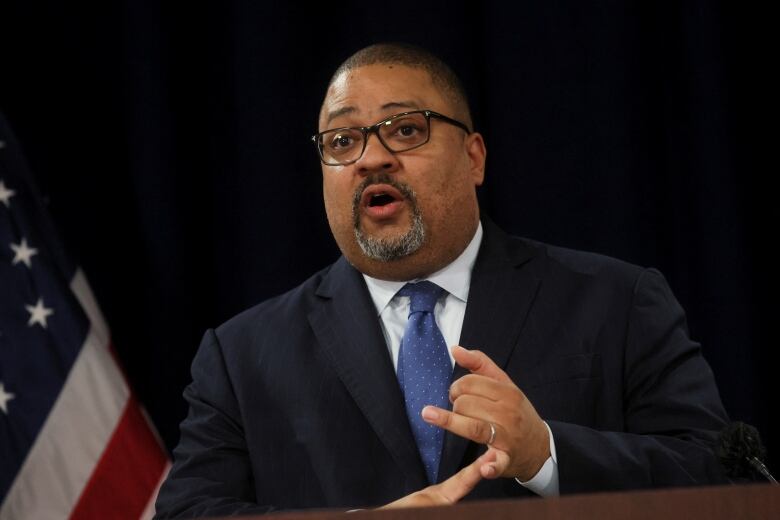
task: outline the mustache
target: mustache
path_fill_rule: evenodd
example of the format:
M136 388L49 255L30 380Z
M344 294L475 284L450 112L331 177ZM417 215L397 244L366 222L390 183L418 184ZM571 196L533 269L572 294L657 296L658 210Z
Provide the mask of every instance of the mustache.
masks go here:
M383 184L390 185L401 193L405 199L409 200L416 207L416 197L414 191L406 184L398 181L388 174L381 172L366 177L356 189L353 198L353 213L357 213L363 193L369 186L376 184Z

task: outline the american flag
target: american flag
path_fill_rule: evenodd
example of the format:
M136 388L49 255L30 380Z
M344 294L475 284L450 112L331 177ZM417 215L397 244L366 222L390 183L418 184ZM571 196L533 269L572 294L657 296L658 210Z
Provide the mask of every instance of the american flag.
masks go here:
M110 333L81 270L68 258L37 192L23 157L4 117L0 113L0 520L66 518L151 518L157 490L169 467L168 459L147 417L135 398L119 366L112 347Z

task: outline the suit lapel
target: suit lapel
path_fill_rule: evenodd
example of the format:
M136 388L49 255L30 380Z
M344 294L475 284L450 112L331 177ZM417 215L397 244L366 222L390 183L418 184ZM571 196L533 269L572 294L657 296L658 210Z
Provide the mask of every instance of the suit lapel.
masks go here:
M532 259L534 251L523 242L510 239L490 221L483 217L484 237L472 274L466 311L460 339L460 346L481 350L500 367L504 369L517 344L528 313L532 305L540 285L540 280L530 265L524 265ZM460 468L469 440L446 432L439 472L439 481L448 478ZM467 374L466 370L456 365L453 377L453 381Z
M404 402L380 326L375 308L361 275L342 257L331 269L317 290L317 296L323 300L309 315L309 321L318 340L325 350L341 380L380 439L407 477L407 481L410 491L427 486L427 478L412 435L404 407Z

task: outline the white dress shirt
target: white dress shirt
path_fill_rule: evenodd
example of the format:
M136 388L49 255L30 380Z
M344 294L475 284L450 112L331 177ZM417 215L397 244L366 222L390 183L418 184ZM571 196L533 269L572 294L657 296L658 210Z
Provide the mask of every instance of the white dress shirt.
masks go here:
M483 235L483 229L480 223L471 241L464 251L451 264L424 279L434 283L446 290L446 297L440 298L435 307L434 313L436 321L448 346L458 345L466 309L472 272ZM408 320L410 297L395 295L407 282L399 282L376 279L364 274L364 278L380 319L381 326L393 364L396 369L402 336ZM550 456L536 475L526 482L517 481L522 485L540 496L558 496L558 480L557 457L552 433L547 425L550 436ZM453 354L448 350L451 362L454 366ZM412 280L409 282L417 282L423 280Z

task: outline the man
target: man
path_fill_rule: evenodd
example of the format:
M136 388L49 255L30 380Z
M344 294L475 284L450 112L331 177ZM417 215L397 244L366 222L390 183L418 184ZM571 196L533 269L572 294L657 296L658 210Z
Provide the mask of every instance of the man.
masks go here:
M330 226L343 257L295 289L245 312L206 335L192 366L193 382L184 392L190 406L172 471L157 501L158 516L191 516L308 508L346 508L448 504L466 498L494 498L721 482L724 477L708 445L726 420L710 370L686 332L684 315L660 273L611 259L507 236L479 212L475 189L483 183L486 151L481 135L473 131L468 105L460 83L448 67L425 51L405 45L383 44L362 49L340 66L329 84L314 140L322 159L324 202Z

